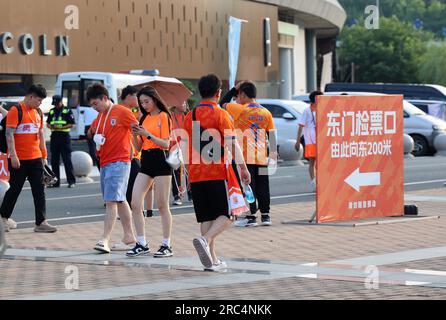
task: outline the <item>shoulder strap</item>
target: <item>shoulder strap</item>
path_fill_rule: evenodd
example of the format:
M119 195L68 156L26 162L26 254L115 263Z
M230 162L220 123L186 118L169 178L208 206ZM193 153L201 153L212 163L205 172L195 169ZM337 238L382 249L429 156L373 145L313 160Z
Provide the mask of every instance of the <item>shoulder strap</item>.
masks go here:
M21 104L20 105L20 102L18 106L15 106L18 112L18 121L17 125L21 124L23 117L23 112Z
M37 111L40 117L43 118L43 113L41 109L39 108L37 108Z

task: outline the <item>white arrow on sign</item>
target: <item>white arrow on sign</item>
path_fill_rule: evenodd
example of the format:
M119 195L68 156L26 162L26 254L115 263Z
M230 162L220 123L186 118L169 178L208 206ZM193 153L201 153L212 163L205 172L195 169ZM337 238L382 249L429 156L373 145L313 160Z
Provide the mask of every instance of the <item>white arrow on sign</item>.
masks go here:
M373 186L377 186L381 185L381 173L379 172L367 173L360 173L360 169L358 167L351 175L345 179L345 182L358 192L359 192L361 187Z

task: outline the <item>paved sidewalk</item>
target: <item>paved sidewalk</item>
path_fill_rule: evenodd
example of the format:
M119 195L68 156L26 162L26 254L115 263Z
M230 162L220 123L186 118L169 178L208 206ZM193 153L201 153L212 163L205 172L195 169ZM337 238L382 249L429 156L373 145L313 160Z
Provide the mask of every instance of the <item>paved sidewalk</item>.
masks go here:
M355 227L308 225L284 225L280 221L309 219L315 208L314 202L309 202L272 206L273 227L231 228L224 236L217 250L228 263L229 269L223 273L203 272L191 241L200 232L194 214L174 215L173 246L175 257L166 259L156 259L151 256L129 259L121 252L104 255L97 254L91 249L102 233L103 222L63 225L56 234L35 234L32 229L14 230L7 234L9 248L0 263L0 299L442 299L446 298L446 188L411 192L406 195L406 203L416 203L420 209L420 215L440 218L402 223ZM160 217L146 219L146 230L150 246L153 252L157 250L162 239ZM118 222L112 239L119 242L122 232ZM79 288L75 287L77 274ZM367 289L372 286L380 289Z

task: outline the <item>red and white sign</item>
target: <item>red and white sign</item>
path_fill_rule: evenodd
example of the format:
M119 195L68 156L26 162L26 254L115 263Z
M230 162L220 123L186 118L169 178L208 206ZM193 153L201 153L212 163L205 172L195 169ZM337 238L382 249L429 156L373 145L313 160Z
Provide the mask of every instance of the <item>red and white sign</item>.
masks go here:
M9 175L8 162L8 158L6 154L0 153L0 180L9 181Z
M404 183L403 96L318 96L316 109L317 117L317 222L326 222L354 220L391 216L402 216L404 212Z

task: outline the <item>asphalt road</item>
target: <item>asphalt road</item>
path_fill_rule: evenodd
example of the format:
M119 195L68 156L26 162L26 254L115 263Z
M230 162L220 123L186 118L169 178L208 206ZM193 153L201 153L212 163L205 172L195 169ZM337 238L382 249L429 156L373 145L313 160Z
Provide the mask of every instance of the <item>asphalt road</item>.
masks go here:
M105 212L102 200L99 181L97 176L91 184L78 184L75 189L68 189L65 184L59 189L46 189L47 207L47 217L55 225L83 222L98 221L102 220ZM292 167L279 167L275 175L271 177L271 186L272 204L280 204L314 200L315 196L310 187L307 166L294 166ZM405 160L405 191L437 188L443 188L446 181L446 158L427 157ZM28 227L34 225L34 209L32 195L27 183L20 196L12 218L18 222L20 227ZM172 207L172 214L193 213L192 203L186 201L182 207Z

